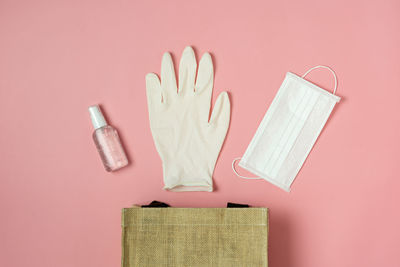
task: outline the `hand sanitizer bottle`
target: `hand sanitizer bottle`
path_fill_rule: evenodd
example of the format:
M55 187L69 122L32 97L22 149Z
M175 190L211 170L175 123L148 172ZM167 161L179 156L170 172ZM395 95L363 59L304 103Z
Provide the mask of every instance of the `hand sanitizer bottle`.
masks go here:
M95 129L93 134L93 138L105 168L109 172L117 170L127 165L128 165L128 160L122 146L116 129L109 125L107 123L100 109L99 105L94 105L89 107L89 112L91 117L92 123Z

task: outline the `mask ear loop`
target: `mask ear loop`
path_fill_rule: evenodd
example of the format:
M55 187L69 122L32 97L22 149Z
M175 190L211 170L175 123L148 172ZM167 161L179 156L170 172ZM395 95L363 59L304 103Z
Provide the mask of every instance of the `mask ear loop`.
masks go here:
M302 78L305 78L305 76L315 69L319 68L323 68L327 69L333 74L335 82L334 90L333 91L333 95L335 95L337 88L337 77L335 73L330 67L321 65L317 65L319 66L316 66L310 69L304 74L303 74Z
M248 177L240 175L239 175L237 171L236 172L235 163L236 161L241 159L240 156L239 158L235 158L232 163L232 169L235 174L239 177L245 179L261 179L263 178L255 177Z

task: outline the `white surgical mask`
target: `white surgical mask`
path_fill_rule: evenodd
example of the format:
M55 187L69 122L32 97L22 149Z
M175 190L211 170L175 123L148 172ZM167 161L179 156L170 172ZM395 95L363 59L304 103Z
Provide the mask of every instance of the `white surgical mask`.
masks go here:
M285 190L290 192L290 187L308 155L332 111L336 103L340 101L340 97L335 95L337 87L337 79L333 70L325 66L317 66L307 71L302 77L288 72L270 107L264 117L245 153L239 162L239 166L260 177L245 177L240 175L236 172L234 163L241 158L235 159L232 164L233 171L240 177L248 179L264 179ZM329 70L333 75L335 79L335 85L333 94L305 80L304 77L311 71L318 68L324 68Z

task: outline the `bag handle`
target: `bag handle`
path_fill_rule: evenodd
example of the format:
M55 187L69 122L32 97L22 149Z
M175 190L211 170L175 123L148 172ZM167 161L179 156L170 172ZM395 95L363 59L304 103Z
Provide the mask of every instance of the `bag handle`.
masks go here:
M335 95L337 88L337 77L335 73L330 67L321 65L320 65L313 67L309 69L306 73L302 75L302 78L306 78L304 77L312 71L319 68L323 68L327 69L333 74L335 82L334 90L333 91L333 95Z
M232 169L235 174L239 177L245 179L263 179L259 177L249 177L243 176L239 174L238 173L236 170L235 166L235 162L241 159L240 157L236 158L235 158L232 163Z

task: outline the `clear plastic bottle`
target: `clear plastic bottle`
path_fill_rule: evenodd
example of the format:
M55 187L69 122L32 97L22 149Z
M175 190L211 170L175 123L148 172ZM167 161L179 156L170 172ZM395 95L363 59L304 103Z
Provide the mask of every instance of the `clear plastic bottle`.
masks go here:
M117 130L111 126L107 124L107 123L98 105L94 105L89 107L89 111L92 121L95 130L93 134L93 138L101 158L106 171L114 171L128 165L128 160L125 153L121 143L119 137Z

